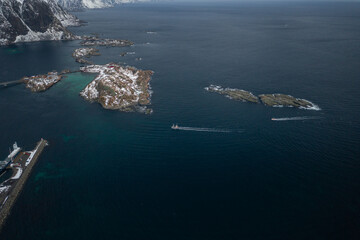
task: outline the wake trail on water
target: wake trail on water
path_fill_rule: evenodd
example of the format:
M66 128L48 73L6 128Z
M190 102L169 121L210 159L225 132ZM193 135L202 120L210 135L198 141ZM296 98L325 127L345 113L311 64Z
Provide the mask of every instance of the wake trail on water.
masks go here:
M223 133L229 133L236 132L240 133L243 131L236 131L228 129L224 129L210 128L205 128L189 127L179 127L175 130L191 131L202 132L206 132Z
M303 116L301 117L296 117L280 118L273 118L270 120L275 121L294 121L309 120L321 119L321 117L315 116Z

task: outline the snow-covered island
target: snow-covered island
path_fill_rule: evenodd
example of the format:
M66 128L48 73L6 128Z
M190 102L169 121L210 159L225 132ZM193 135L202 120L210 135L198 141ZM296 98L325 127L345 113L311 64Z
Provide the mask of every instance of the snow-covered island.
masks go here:
M82 97L91 102L97 102L101 104L103 108L108 109L124 111L128 112L131 111L140 111L148 114L153 111L145 106L150 105L151 90L150 89L150 82L153 72L148 70L146 71L137 69L133 67L124 67L117 64L110 63L105 65L91 65L79 68L82 72L93 73L98 73L97 77L82 90L80 94Z
M128 40L114 39L104 39L100 38L97 36L83 36L82 39L84 40L79 43L83 46L102 46L121 47L130 46L134 44L134 43Z
M231 99L243 101L244 102L261 103L267 106L276 107L294 107L302 109L315 110L321 110L318 106L313 103L309 101L304 99L296 98L290 95L280 94L263 94L256 96L252 93L241 89L231 88L224 88L220 86L210 85L209 87L205 87L205 91L214 92L223 95Z
M84 64L92 64L91 62L85 59L84 58L84 57L88 58L91 56L96 56L100 55L99 50L95 48L77 48L79 49L75 49L72 55L75 59L77 63L78 62Z
M62 75L55 71L51 72L47 73L49 74L30 76L32 77L23 77L22 80L26 85L26 87L30 89L33 92L38 92L45 91L58 82L62 79L63 75Z

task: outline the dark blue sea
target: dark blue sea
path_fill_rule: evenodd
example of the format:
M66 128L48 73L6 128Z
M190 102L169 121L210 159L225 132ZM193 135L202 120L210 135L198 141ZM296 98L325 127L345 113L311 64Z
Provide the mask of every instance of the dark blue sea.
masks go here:
M258 3L162 3L126 5L115 8L74 13L88 24L70 29L78 35L97 33L102 37L128 39L135 42L135 46L122 48L99 48L102 55L90 59L99 64L114 62L155 71L151 82L153 115L104 110L99 104L86 102L79 93L96 75L76 73L70 75L46 92L32 93L22 85L0 89L0 156L5 157L11 144L15 141L27 150L33 149L40 138L48 139L51 145L45 149L16 203L0 236L0 240L85 239L173 240L304 239L360 239L360 3ZM71 56L72 51L80 46L78 41L27 43L0 48L0 82L16 80L26 75L45 73L52 70L78 69L80 65ZM214 84L251 91L255 94L270 93L283 93L310 100L322 109L318 111L289 108L272 108L257 104L238 102L204 90L209 84ZM317 118L297 121L271 121L271 118L287 118L304 116ZM169 129L173 122L185 127L190 127L190 131L176 131ZM198 131L198 128L225 129L230 131ZM134 53L121 57L122 52Z

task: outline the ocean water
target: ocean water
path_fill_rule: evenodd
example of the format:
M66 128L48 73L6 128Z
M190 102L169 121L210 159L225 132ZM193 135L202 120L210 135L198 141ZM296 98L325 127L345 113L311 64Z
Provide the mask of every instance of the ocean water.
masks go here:
M31 150L42 136L51 143L42 154L0 235L0 240L81 239L268 239L360 239L360 101L359 97L360 83L360 3L166 3L129 5L110 9L96 10L74 13L88 24L71 30L78 34L97 33L104 37L129 39L135 42L135 46L123 48L99 48L102 55L91 59L96 63L118 62L155 72L151 82L153 115L103 110L99 104L85 102L78 94L96 75L73 73L45 93L32 93L22 85L0 88L0 154L5 157L9 147L15 140L26 149ZM0 81L16 80L26 75L38 74L54 70L77 69L80 65L71 58L72 51L80 45L78 41L28 43L0 48ZM238 102L204 90L210 84L244 89L255 93L283 93L310 100L320 107L321 111L302 110L291 108L271 108L260 105ZM169 128L175 122L187 130L174 131ZM289 121L271 121L271 118L296 119ZM135 53L121 57L122 51Z

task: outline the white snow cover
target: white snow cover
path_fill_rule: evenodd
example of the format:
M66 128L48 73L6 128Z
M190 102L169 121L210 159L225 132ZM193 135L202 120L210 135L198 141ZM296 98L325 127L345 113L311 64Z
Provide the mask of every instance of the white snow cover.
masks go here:
M64 27L71 26L80 26L80 22L79 19L63 10L54 0L35 0L31 1L17 0L0 0L0 45L5 45L18 42L24 42L48 40L52 40L71 39L76 38ZM33 23L29 24L29 20L26 16L30 14L33 14L52 19L51 23L45 27L44 32L36 32ZM9 23L16 20L18 24L13 25ZM45 3L48 7L48 9L42 7Z
M73 53L73 57L77 58L81 58L89 55L94 52L97 52L97 49L93 48L77 48L79 49L75 49Z
M61 40L63 35L63 32L61 32L57 31L52 28L43 33L39 32L35 32L31 30L25 35L20 35L16 37L15 43L20 42L30 42L34 41L51 40Z
M0 189L0 193L8 191L8 189L12 186L9 185L7 186L1 186Z
M98 8L102 8L111 7L112 5L111 3L101 0L84 0L82 1L84 6L86 7L84 8L91 8L89 9Z
M119 65L115 64L107 64L105 65L92 65L81 68L81 71L91 73L99 73L97 77L89 84L85 88L80 94L81 96L90 101L97 101L101 100L103 107L109 109L124 109L136 105L140 99L140 95L143 94L145 90L142 88L138 82L139 75L138 74L139 71L129 67L123 67ZM104 93L100 96L99 90L104 88L108 89L109 93L104 94Z
M154 0L57 0L57 1L60 5L66 9L71 9L69 10L85 8L91 9L102 8L107 8L112 7L116 5L123 4L141 2L149 2Z
M22 168L18 167L17 169L16 167L17 171L14 177L11 178L12 180L19 179L22 174L23 171Z
M23 78L23 79L26 83L26 87L31 89L33 92L43 91L47 89L56 83L61 80L62 76L60 75L56 72L50 72L46 75L40 75L28 77Z

